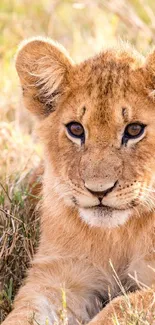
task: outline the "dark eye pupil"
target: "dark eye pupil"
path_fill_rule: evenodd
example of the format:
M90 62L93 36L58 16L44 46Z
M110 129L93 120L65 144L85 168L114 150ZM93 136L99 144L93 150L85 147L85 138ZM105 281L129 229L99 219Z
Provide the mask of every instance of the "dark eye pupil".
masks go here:
M79 136L83 134L83 127L79 124L72 124L70 127L70 132L71 130L72 134Z
M83 126L79 123L75 122L70 122L70 123L66 125L67 130L70 136L81 139L83 142L84 138L84 130Z
M134 125L129 125L126 130L127 134L131 136L135 136L139 135L140 131L141 133L142 127L143 126L136 124L132 124Z
M129 124L125 129L124 134L122 140L122 144L126 144L130 139L135 139L141 136L143 133L146 125L137 123L131 123L133 124Z

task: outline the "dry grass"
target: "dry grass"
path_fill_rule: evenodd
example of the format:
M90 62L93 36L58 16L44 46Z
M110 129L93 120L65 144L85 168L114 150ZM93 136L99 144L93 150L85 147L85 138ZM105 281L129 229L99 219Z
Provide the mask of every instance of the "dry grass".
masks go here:
M0 122L0 135L1 147L3 150L1 156L1 170L2 172L0 176L0 323L11 309L14 296L23 278L26 269L34 253L39 234L39 219L38 214L31 203L31 191L28 185L28 180L34 168L39 162L39 150L38 145L33 145L29 136L22 136L21 131L15 131L11 124Z
M114 315L112 319L113 323L113 325L154 325L155 323L155 314L154 305L153 308L151 303L150 306L147 311L142 308L141 311L139 308L137 309L130 304L126 296L125 298L124 298L125 304L124 306L120 305L120 310L121 308L123 318L121 322L119 321L115 312L114 310Z
M68 49L75 61L79 61L97 52L107 45L115 45L118 37L131 41L136 47L144 53L148 51L154 42L155 34L155 4L154 0L95 0L79 0L75 1L71 0L22 0L0 0L0 69L1 73L0 90L0 323L11 309L13 298L24 276L27 267L34 253L39 235L39 220L38 215L30 204L31 193L28 184L29 175L38 164L41 156L41 148L32 135L33 125L32 119L25 112L21 102L17 76L14 67L14 55L20 41L25 38L36 35L47 35L60 42ZM133 311L132 320L125 324L131 325L142 324L148 325L145 313L140 315Z
M120 298L120 307L122 320L120 322L117 316L117 312L115 310L115 304L113 307L113 318L112 316L113 325L155 325L155 292L150 288L138 281L137 277L134 279L133 275L132 278L134 280L141 291L149 291L151 297L151 301L149 306L146 310L145 295L140 297L139 298L135 303L134 301L134 307L132 301L132 297L130 300L130 295L126 292L124 287L119 278L111 261L110 262L111 268L113 272L113 276L117 284L120 289L120 292L122 296ZM110 293L109 296L109 300L111 301L110 297Z

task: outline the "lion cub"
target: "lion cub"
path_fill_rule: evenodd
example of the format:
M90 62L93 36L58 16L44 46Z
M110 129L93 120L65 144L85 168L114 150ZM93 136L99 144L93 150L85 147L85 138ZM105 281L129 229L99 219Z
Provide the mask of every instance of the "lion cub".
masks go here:
M123 297L118 297L108 304L108 300L121 295L122 286L129 294L128 301L140 311L143 304L143 310L151 309L153 305L153 290L144 288L153 286L155 282L155 238L154 234L155 224L155 217L154 213L155 201L155 108L154 100L155 88L155 52L150 53L146 59L135 51L122 45L116 49L109 49L79 64L74 64L64 48L51 40L36 38L22 44L16 57L16 66L22 87L25 106L38 117L38 131L45 148L45 170L43 184L43 204L41 214L42 219L40 244L25 284L20 290L15 300L14 309L3 324L10 325L47 324L51 325L63 323L62 290L65 291L67 303L67 325L88 324L101 325L113 324L112 316L115 309L119 321L123 323L126 305ZM123 304L123 312L119 303Z

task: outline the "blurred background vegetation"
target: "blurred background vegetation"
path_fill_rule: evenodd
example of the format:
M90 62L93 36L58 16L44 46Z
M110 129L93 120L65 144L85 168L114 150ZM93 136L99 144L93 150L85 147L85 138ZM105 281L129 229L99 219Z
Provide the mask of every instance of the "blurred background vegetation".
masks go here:
M139 50L145 53L149 50L155 39L155 0L85 0L83 1L65 0L2 0L0 2L0 103L0 120L13 122L17 117L17 111L19 104L19 96L18 81L14 66L14 57L17 47L21 40L32 36L39 35L48 36L62 43L68 50L75 61L79 61L92 55L106 46L115 44L118 38L130 41Z
M12 307L12 300L24 274L25 269L32 257L38 236L38 218L27 202L27 198L30 194L25 180L30 171L40 162L41 150L39 143L32 140L33 121L23 108L20 98L20 88L14 65L14 58L19 42L26 38L37 35L48 36L62 43L76 62L91 56L107 46L115 45L119 38L130 42L145 55L155 43L155 0L81 0L77 1L71 0L0 0L0 323Z

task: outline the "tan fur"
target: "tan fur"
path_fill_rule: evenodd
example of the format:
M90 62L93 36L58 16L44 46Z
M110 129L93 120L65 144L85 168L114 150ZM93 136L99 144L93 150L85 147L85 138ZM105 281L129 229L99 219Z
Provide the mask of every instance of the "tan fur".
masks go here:
M121 294L122 285L127 292L138 290L130 295L136 301L135 297L144 296L146 309L150 303L150 290L138 291L139 287L152 286L155 282L155 273L152 269L155 265L155 239L154 235L155 223L154 207L155 203L155 107L153 94L155 87L155 52L150 53L146 60L132 49L122 44L116 49L106 50L96 56L76 65L72 61L59 46L50 41L39 38L26 43L20 49L17 56L16 65L23 89L23 93L25 104L29 110L39 117L39 133L45 148L45 170L43 184L43 204L41 214L42 219L40 244L24 286L20 290L15 300L14 309L3 324L7 325L28 324L30 320L34 319L42 325L46 323L47 317L50 325L60 321L60 315L62 308L62 288L66 291L68 324L88 323L96 325L105 324L113 324L111 318L112 309L110 305L114 304L121 320L122 316L119 307L119 297L100 311L109 298L109 294L113 298ZM127 147L121 144L123 133L126 125L138 121L147 125L144 134L140 139L128 141ZM72 121L76 121L84 125L86 137L84 146L68 135L64 125ZM102 190L118 181L116 186L110 193L103 197L102 203L111 208L94 208L100 202L96 196L86 189L86 185L95 191ZM95 315L94 321L90 322Z

